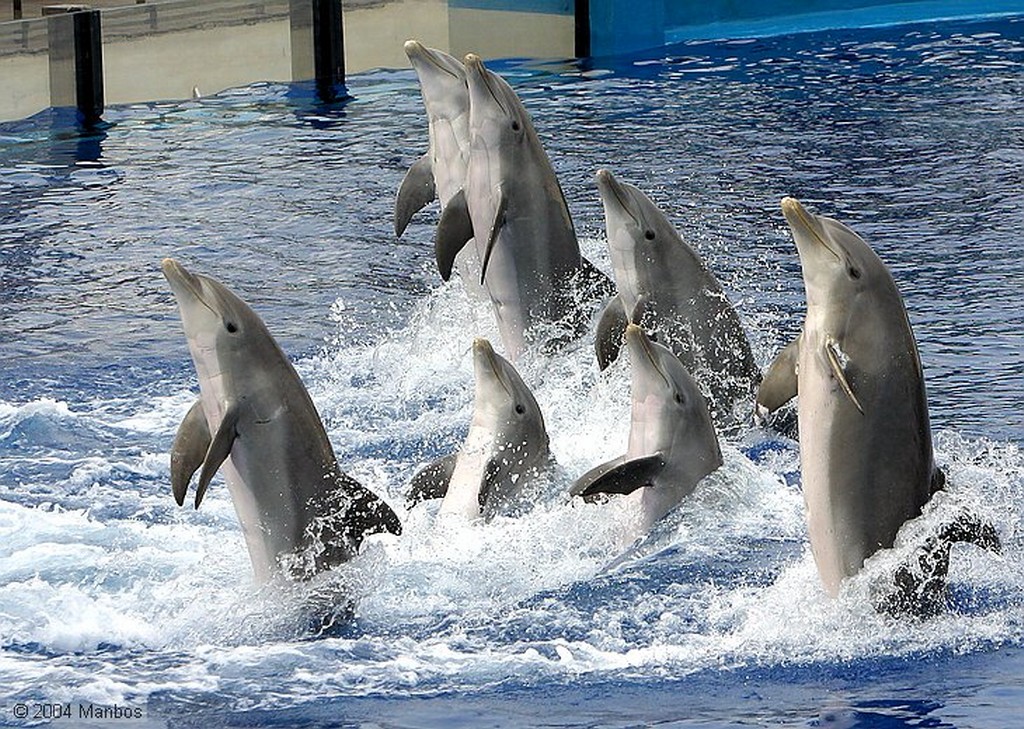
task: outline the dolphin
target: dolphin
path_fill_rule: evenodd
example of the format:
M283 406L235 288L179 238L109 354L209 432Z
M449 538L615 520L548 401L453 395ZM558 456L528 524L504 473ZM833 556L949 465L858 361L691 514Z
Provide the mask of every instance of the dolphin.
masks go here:
M524 106L507 82L487 69L477 55L468 54L465 63L470 100L470 150L464 188L451 199L441 214L434 250L442 277L447 281L456 255L473 239L481 265L481 281L493 305L504 350L514 361L532 342L538 323L567 323L572 336L580 335L588 322L587 301L611 289L610 281L581 255L569 209L553 169Z
M514 506L526 487L552 465L548 438L542 413L533 395L512 365L494 351L487 339L478 338L473 343L475 386L474 410L469 432L460 450L425 467L414 477L408 501L412 503L427 498L443 497L439 514L459 514L466 519L489 518Z
M414 214L437 197L443 209L464 185L469 155L470 134L469 127L469 93L463 64L445 52L427 47L415 40L408 40L403 47L418 77L428 120L429 149L410 168L402 181L395 203L394 224L396 237L401 237ZM456 262L461 277L470 295L481 300L488 300L479 282L480 262L474 246L467 246L458 256Z
M592 469L577 480L570 489L570 494L590 500L599 494L624 494L637 503L641 514L639 527L642 535L667 514L684 498L693 492L701 480L722 465L723 460L714 426L704 395L679 358L667 348L651 340L640 326L631 322L624 331L631 364L631 424L627 453Z
M301 580L346 561L356 553L365 534L383 531L399 534L402 526L390 507L340 469L315 406L294 369L257 314L228 288L210 277L190 273L177 261L167 258L161 268L177 300L184 330L199 379L200 396L180 425L171 453L171 476L174 498L182 506L192 475L201 468L194 504L198 508L216 471L223 472L246 541L257 582L264 583L277 574Z
M879 550L891 548L902 524L916 517L945 480L934 459L921 360L903 300L887 267L863 239L839 221L810 213L796 199L786 197L781 206L797 247L805 285L807 308L803 328L796 341L785 348L768 371L757 397L758 408L769 412L797 395L801 474L811 548L826 593L835 598L844 580L858 573L867 558ZM992 532L970 517L960 528L946 529L947 537L991 547ZM935 559L944 583L947 559Z
M603 370L617 357L624 329L637 308L641 311L639 323L655 332L658 340L676 354L709 395L712 414L719 427L735 424L734 407L745 399L749 405L760 380L760 374L739 318L718 281L695 250L685 243L660 209L636 187L619 181L606 169L596 172L596 181L604 206L609 251L618 291L602 312L595 341L599 367Z

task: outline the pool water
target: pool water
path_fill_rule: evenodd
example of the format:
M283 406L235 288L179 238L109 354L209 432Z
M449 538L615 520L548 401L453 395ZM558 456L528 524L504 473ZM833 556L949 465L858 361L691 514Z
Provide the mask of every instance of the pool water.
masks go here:
M642 726L1008 727L1019 721L1024 701L1024 306L1024 176L1024 17L669 46L663 53L577 63L495 63L524 99L563 183L585 253L608 272L601 207L592 175L601 166L646 191L708 260L738 309L763 367L799 330L804 300L798 260L778 203L787 194L859 231L889 265L904 296L924 362L938 461L949 477L949 489L833 602L821 589L807 544L795 443L753 426L722 442L725 464L642 542L623 553L621 509L543 498L527 516L459 527L438 523L431 504L405 512L403 536L377 538L337 575L359 598L355 621L318 636L304 614L304 589L256 586L226 487L216 479L199 511L175 506L170 492L168 451L178 424L196 395L196 378L159 260L169 255L228 284L260 313L307 382L344 469L399 507L416 467L459 446L472 408L472 338L498 338L491 313L435 274L431 242L437 206L421 212L399 242L391 234L393 196L406 169L426 148L426 122L413 71L378 71L349 78L350 100L324 107L302 86L256 85L188 102L112 108L104 131L81 136L54 112L0 128L0 723L31 725L18 712L44 703L141 709L137 726ZM597 374L590 337L556 355L527 357L520 367L543 408L564 482L624 451L628 432L628 362ZM965 504L995 523L1005 547L1001 556L962 546L953 553L950 612L933 619L899 621L873 613L867 596L918 534Z

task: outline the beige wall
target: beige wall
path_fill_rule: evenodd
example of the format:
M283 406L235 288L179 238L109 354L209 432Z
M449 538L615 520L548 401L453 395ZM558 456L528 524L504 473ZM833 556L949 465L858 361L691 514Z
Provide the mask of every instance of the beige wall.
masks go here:
M47 53L0 56L0 121L21 119L41 111L50 105L49 70L49 62Z
M205 95L257 81L292 81L290 26L280 11L276 17L173 30L170 24L148 29L144 21L153 6L142 5L103 12L105 100L108 104L187 99L195 86ZM345 4L346 71L353 73L380 67L409 68L403 49L403 42L411 37L460 57L471 50L487 58L512 57L564 58L573 56L574 28L572 16L449 8L447 0L353 0ZM0 48L0 121L23 118L50 106L48 53L18 53L16 47ZM160 9L176 22L196 17L195 4L167 2ZM22 26L18 23L2 24L10 32ZM0 32L0 43L15 35ZM34 30L45 32L45 25L33 25ZM217 7L215 0L210 0L209 8Z
M193 87L198 87L201 93L208 94L258 81L291 81L289 22L285 20L243 25L235 25L144 36L129 40L116 41L104 44L105 99L108 104L190 98Z
M345 30L345 44L347 71L353 73L375 68L408 68L409 64L403 50L405 40L415 39L431 47L445 49L449 48L449 12L446 0L401 0L381 5L360 7L346 5L344 18Z
M574 56L574 18L570 16L547 14L451 8L449 14L450 52L460 58L468 52L474 52L485 58L565 58Z

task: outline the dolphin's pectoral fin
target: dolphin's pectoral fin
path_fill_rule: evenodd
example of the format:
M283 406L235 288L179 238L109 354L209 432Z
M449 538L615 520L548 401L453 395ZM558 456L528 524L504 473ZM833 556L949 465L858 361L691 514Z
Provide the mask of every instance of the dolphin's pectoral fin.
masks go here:
M933 469L932 475L930 481L930 491L931 495L935 494L939 491L944 489L946 484L946 477L944 472L936 465Z
M437 227L435 243L435 257L442 279L446 281L450 279L456 256L474 235L472 224L468 208L464 189L460 189L449 201L443 210Z
M864 414L863 408L856 397L846 377L845 369L841 360L844 358L837 343L830 338L826 343L825 348L828 361L833 374L843 390L860 413Z
M800 336L785 347L774 360L759 387L756 398L756 415L761 418L775 411L797 395L797 364L799 356Z
M343 533L346 539L357 550L366 536L373 533L388 532L395 535L400 535L402 531L402 523L391 507L374 493L345 474L345 490L349 495L350 501L344 516Z
M569 491L569 497L582 496L592 485L596 481L606 473L625 462L628 458L625 454L595 467L591 469L575 481Z
M396 199L394 215L394 227L396 237L401 237L414 214L433 200L436 196L435 183L429 153L424 155L413 164L406 174L402 182Z
M201 401L197 400L190 409L179 426L170 454L170 463L172 490L175 500L179 506L183 505L189 482L196 471L202 466L210 447L211 439L208 425Z
M595 341L595 347L599 368L602 372L618 357L627 324L627 317L621 296L617 295L608 302L603 310L598 322Z
M457 458L458 453L453 453L436 460L419 470L412 479L409 491L406 497L406 505L410 508L416 504L426 500L442 498L446 495Z
M498 493L500 486L499 486L503 471L505 471L501 459L494 457L490 457L484 465L480 488L478 494L478 502L482 511L489 511L493 514L493 504L488 505L490 501L501 497Z
M569 492L574 496L581 496L588 501L599 494L629 494L639 488L652 485L655 479L665 466L665 462L661 452L638 458L628 459L624 456L597 467L580 478Z
M482 261L480 279L480 284L484 283L486 273L488 265L494 246L503 226L505 224L508 207L508 199L503 190L499 190L499 198L498 202L488 235L485 251Z
M195 508L198 509L210 482L217 471L230 454L234 442L237 436L236 427L239 419L240 409L237 403L233 403L226 411L217 432L212 438L204 460L195 498Z
M898 567L893 576L894 589L882 597L876 607L881 611L895 616L910 615L921 617L930 617L941 613L946 607L948 573L951 547L954 543L967 542L996 553L1001 553L1001 541L995 527L990 522L984 521L971 511L965 509L952 521L940 528L936 535L929 537L907 562Z

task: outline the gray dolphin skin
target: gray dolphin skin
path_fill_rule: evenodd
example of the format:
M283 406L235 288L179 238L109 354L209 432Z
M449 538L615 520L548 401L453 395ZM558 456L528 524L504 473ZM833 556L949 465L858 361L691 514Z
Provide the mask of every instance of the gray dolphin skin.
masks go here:
M445 52L427 47L415 40L408 40L404 46L405 52L418 77L428 120L429 151L413 164L404 178L396 198L394 226L397 238L403 234L413 215L437 197L443 209L464 186L468 162L470 138L469 123L469 93L463 64ZM476 298L486 301L486 295L479 283L480 265L475 246L467 246L457 257L456 265L467 291Z
M698 253L685 242L659 208L636 187L618 181L610 171L601 169L595 175L604 207L608 244L618 292L601 314L595 345L601 370L617 357L623 332L636 311L640 324L655 332L658 340L674 352L709 395L712 414L720 428L736 424L735 405L744 402L749 406L761 377L739 317L713 274Z
M571 495L591 499L599 494L624 494L638 502L641 510L640 535L644 534L696 488L701 480L722 465L723 461L716 433L706 401L698 386L678 357L666 347L652 341L640 326L630 322L626 329L625 337L631 360L631 423L627 453L592 469L577 480L570 490Z
M541 411L532 393L511 364L495 352L488 340L479 338L473 344L475 384L474 410L468 434L460 450L425 467L414 478L409 500L413 502L427 498L443 497L439 514L456 514L466 519L489 518L513 506L526 487L552 465L549 441Z
M514 361L531 344L536 324L563 322L571 329L568 338L581 334L589 318L585 300L611 288L607 278L582 257L564 195L526 109L507 82L484 67L480 58L471 54L464 59L470 98L470 150L465 187L445 207L438 227L435 250L440 273L447 281L456 255L472 238L482 265L481 280L493 305L505 353Z
M175 501L183 505L191 477L201 469L194 502L197 509L215 472L223 472L247 544L257 582L262 583L279 574L301 580L351 559L367 533L386 531L399 534L402 526L394 512L379 498L341 471L315 406L294 369L257 314L237 296L213 278L190 273L176 260L164 259L161 267L178 303L183 327L199 379L200 397L181 423L171 453L171 477Z
M836 596L844 579L857 573L871 554L892 547L900 526L919 515L931 496L945 484L943 474L935 467L921 360L906 310L889 270L863 239L839 221L810 213L794 198L783 199L782 209L798 249L806 291L807 307L803 329L796 342L785 348L769 371L758 395L758 406L770 411L797 395L801 475L812 553L827 594ZM999 545L993 531L971 520L946 531L947 536L993 548ZM915 606L913 612L933 612L931 606ZM948 552L939 579L944 583Z

